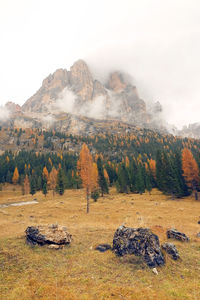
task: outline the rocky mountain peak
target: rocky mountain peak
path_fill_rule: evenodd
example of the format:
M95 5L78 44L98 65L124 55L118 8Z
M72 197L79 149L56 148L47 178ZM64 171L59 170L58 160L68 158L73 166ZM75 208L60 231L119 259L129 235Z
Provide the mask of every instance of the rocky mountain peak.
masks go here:
M22 109L24 113L33 114L43 113L44 114L57 114L61 112L61 107L64 112L87 117L91 117L98 119L113 119L122 121L141 126L146 126L151 123L151 114L147 111L145 102L138 95L136 87L132 84L132 80L130 76L119 71L112 72L106 85L95 79L92 75L88 66L84 60L77 60L72 66L68 72L66 69L57 69L54 73L49 75L43 82L41 88L30 98L26 102L23 106Z
M5 104L6 110L7 108L9 112L14 113L21 112L21 106L17 104L16 104L13 102L10 101Z
M66 69L57 69L54 73L49 75L48 77L43 80L42 85L45 88L47 88L59 85L66 86L68 83L68 73Z
M93 78L91 73L86 63L82 60L78 60L78 61L74 63L72 67L70 69L70 83L72 86L73 91L80 96L82 101L92 100L93 88Z
M116 72L111 73L109 77L108 84L108 88L114 91L115 92L119 92L125 89L129 83L127 79L126 79L124 74L118 71L114 71Z

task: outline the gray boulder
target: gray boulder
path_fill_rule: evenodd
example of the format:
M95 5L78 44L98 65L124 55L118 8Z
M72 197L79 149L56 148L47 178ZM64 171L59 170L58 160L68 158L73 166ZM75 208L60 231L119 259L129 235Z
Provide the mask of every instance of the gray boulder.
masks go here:
M95 251L96 250L100 252L106 252L107 250L111 250L112 249L110 245L108 244L99 244L99 245L95 247Z
M167 238L170 239L170 238L178 240L183 242L187 242L189 241L189 237L185 235L186 234L180 232L175 229L168 229L166 235L167 233Z
M63 246L63 245L70 244L72 240L72 235L68 233L66 227L58 225L53 224L51 225L43 225L27 227L26 232L25 230L26 235L26 239L29 244L34 245L38 244L39 245L56 245L60 248L64 247ZM53 246L49 248L55 248Z
M176 260L180 258L178 251L176 248L176 246L172 243L163 243L165 244L161 244L163 245L161 246L163 250L167 252L171 257L174 260Z
M142 256L144 260L148 266L154 268L160 265L164 265L165 261L162 253L160 247L159 239L157 235L153 234L150 229L146 228L129 228L124 226L120 226L116 231L114 235L113 242L113 249L116 255L120 256L124 256L126 254L133 254L137 256Z

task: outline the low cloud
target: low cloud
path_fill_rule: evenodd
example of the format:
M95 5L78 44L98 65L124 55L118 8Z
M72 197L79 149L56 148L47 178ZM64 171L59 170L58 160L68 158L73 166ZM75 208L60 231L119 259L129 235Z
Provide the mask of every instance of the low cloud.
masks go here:
M9 119L10 115L10 111L4 106L0 106L0 121L7 121Z
M78 96L76 96L74 92L67 87L61 92L59 97L50 109L50 111L55 112L61 112L70 113L76 115L86 116L86 117L99 119L114 118L120 115L120 100L115 98L114 93L108 90L107 91L108 95L103 96L103 95L98 96L90 102L88 101L79 105L79 101Z
M53 124L55 122L55 118L51 115L50 114L45 116L43 116L42 119L42 121L46 124L44 125L50 128Z

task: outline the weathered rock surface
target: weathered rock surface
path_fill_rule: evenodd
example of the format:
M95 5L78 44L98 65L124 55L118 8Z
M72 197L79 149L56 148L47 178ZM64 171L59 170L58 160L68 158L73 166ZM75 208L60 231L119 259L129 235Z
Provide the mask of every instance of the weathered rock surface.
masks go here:
M27 113L33 112L34 113L40 113L49 112L49 109L53 103L55 103L56 100L61 92L69 83L69 77L68 73L66 69L59 69L54 72L54 73L49 75L46 79L43 80L42 85L38 91L30 98L28 99L22 107L22 110Z
M49 248L52 248L57 249L63 247L63 245L70 244L72 240L72 235L68 233L66 227L58 225L53 224L51 225L43 225L27 227L26 232L25 230L27 242L33 245L40 244L38 245L43 245L47 244L48 245L53 245Z
M200 238L200 231L198 234L197 232L197 237Z
M21 108L20 105L16 104L13 102L7 102L5 105L6 108L12 113L21 112Z
M99 245L94 249L99 251L101 252L104 252L108 250L111 250L113 248L108 244L101 244Z
M176 248L176 246L172 243L163 243L165 244L161 244L163 245L161 246L163 250L167 252L171 257L172 259L176 260L180 258L178 251Z
M170 238L178 240L183 242L187 242L189 241L189 237L188 237L183 233L180 232L175 229L168 229L166 235L167 233L167 238Z
M66 104L73 99L73 108L64 111L73 115L74 114L103 120L114 119L143 127L147 126L151 129L151 122L152 118L150 113L148 113L145 102L138 96L137 88L133 85L129 76L120 72L115 72L111 73L107 83L104 84L94 78L93 77L87 64L82 60L78 60L73 65L68 72L66 69L59 69L45 79L44 79L41 87L32 97L28 99L22 107L22 116L35 117L35 114L58 114L61 108L60 101L62 99L62 107L72 107Z
M163 265L165 262L162 252L161 252L159 240L158 236L152 233L150 229L146 228L129 228L124 226L120 226L116 231L114 235L113 242L113 249L117 256L122 256L126 254L133 254L137 256L143 256L144 260L149 267L155 268L156 266Z

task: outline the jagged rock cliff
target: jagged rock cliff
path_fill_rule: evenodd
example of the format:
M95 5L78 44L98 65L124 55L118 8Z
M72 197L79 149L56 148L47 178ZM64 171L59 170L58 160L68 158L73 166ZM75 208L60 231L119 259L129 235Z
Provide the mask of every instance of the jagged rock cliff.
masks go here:
M62 106L65 112L77 115L82 115L99 119L115 119L137 125L144 126L151 122L151 115L147 111L145 102L139 98L136 87L132 85L127 76L119 72L113 72L109 77L108 82L104 85L93 77L86 63L82 60L78 60L70 69L70 71L63 69L56 70L53 74L48 76L43 82L41 87L22 107L23 114L38 113L57 113L61 111L61 109L58 105L58 100L63 99ZM68 111L67 108L69 106L67 102L72 101L66 91L73 95L74 101Z
M44 79L41 87L32 97L28 99L22 107L23 112L38 112L36 113L48 112L48 107L53 103L54 103L59 94L66 86L69 82L68 74L67 70L63 69L59 69L54 72L56 73L51 74L45 79Z

